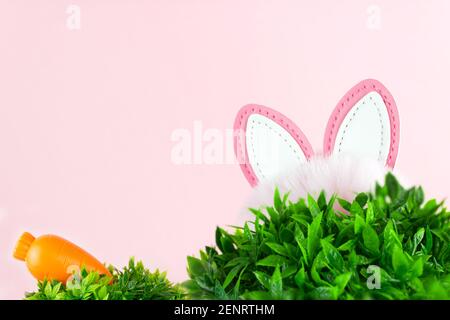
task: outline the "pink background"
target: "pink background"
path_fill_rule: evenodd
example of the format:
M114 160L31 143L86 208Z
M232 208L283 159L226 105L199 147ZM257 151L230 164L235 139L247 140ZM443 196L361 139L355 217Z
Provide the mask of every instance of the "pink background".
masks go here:
M66 26L68 1L4 1L0 1L0 298L21 298L25 291L35 289L35 282L22 262L12 259L13 244L24 230L37 235L52 233L65 237L87 249L101 260L121 266L133 255L151 267L165 269L173 281L185 280L186 256L213 242L214 226L233 223L250 189L238 165L174 165L171 160L171 133L178 128L192 129L194 119L202 121L204 128L230 129L239 106L252 102L276 108L296 121L319 151L328 116L341 96L359 80L369 77L377 78L388 87L396 99L402 121L400 150L396 169L413 182L423 184L429 196L441 198L448 196L450 153L448 149L450 102L448 75L450 71L450 44L448 40L450 1L373 0L319 1L187 1L74 1L81 9L81 30L71 31ZM367 8L372 3L381 8L380 30L367 29Z

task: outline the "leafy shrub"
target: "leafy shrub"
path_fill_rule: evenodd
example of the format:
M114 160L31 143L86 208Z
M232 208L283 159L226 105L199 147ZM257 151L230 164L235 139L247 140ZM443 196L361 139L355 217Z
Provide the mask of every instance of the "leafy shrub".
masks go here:
M387 174L384 186L377 185L374 193L359 193L351 203L332 196L327 202L324 192L316 199L310 196L295 202L288 201L288 195L280 196L279 191L275 192L273 206L266 207L266 214L259 210L251 209L256 219L245 224L243 228L236 227L232 233L220 228L216 230L216 248L207 246L198 258L188 256L188 270L190 279L184 283L189 298L200 299L450 299L450 247L450 212L434 199L424 203L424 194L421 187L403 188L392 174Z
M26 299L33 300L168 300L181 299L183 295L181 288L177 286L173 286L166 278L165 273L161 273L157 270L153 273L146 269L140 261L136 263L132 257L128 265L121 270L116 269L111 266L109 268L113 278L104 275L100 275L96 272L88 272L83 268L79 275L75 275L72 281L67 281L66 285L57 281L49 281L45 280L38 283L38 292L26 293Z

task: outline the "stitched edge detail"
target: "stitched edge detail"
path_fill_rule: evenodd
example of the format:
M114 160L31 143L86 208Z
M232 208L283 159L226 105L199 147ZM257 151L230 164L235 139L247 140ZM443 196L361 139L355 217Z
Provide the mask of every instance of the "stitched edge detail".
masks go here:
M339 145L338 153L341 153L341 149L343 141L346 136L347 131L353 120L356 116L361 109L362 111L362 106L366 104L366 101L364 100L366 96L373 92L374 91L370 92L358 101L357 103L362 102L360 105L358 105L354 111L351 108L352 113L348 123L345 125L342 136L339 142L338 147ZM379 105L373 100L371 96L370 95L369 99L376 108L381 128L380 133L380 143L378 151L378 159L380 162L382 153L382 148L384 144L384 126L381 111ZM346 121L345 120L348 115L348 114L344 117L343 121ZM339 134L339 130L338 129L337 134Z
M235 123L235 129L246 131L245 127L242 122L246 121L251 114L259 114L268 118L278 124L290 134L299 145L306 158L310 159L312 155L312 150L309 146L309 142L302 140L306 138L303 133L297 130L295 126L290 126L288 122L293 122L281 114L279 122L278 120L278 116L273 113L264 106L256 105L246 105L238 114L236 120L239 124L237 127ZM248 162L248 157L246 147L243 142L246 142L245 135L238 135L235 137L236 145L236 149L235 151L241 167L245 175L252 185L256 185L258 180L251 166ZM283 118L285 118L288 123L285 123ZM248 112L250 108L252 112Z
M331 137L333 136L335 126L339 119L336 113L340 114L347 105L352 104L352 107L350 107L349 112L356 103L352 103L355 99L354 95L359 93L364 90L369 92L374 91L380 94L387 109L388 110L389 118L392 122L391 129L391 136L390 147L388 155L388 161L386 162L391 162L392 160L393 153L396 148L397 138L396 140L397 132L397 125L398 121L394 112L392 108L392 104L383 88L373 83L371 84L369 89L369 84L364 80L357 88L353 89L348 93L340 100L340 104L337 110L333 111L332 116L333 117L327 143L325 150L329 153L331 151L332 143Z
M299 155L298 152L286 138L272 126L266 123L262 123L261 121L252 119L250 129L250 138L249 140L251 148L253 152L253 154L255 154L254 139L254 129L256 124L263 126L263 125L267 128L272 132L277 135L281 138L281 141L284 141L293 152L295 156L301 164L302 160ZM256 158L256 167L259 172L263 178L266 178L265 174L264 174L260 165L260 164Z

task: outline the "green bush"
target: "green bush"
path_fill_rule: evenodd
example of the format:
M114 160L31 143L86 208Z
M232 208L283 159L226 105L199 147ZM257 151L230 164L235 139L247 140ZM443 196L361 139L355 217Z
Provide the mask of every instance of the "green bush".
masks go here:
M38 283L38 292L26 293L26 299L31 300L168 300L181 299L183 295L181 287L172 285L166 278L165 273L161 273L157 270L153 273L146 269L141 262L135 263L133 257L129 262L128 267L124 267L123 270L118 270L110 266L109 269L113 278L104 275L100 275L96 272L88 272L83 268L79 275L74 275L73 280L69 281L65 285L57 281L43 281Z
M449 247L450 213L434 199L425 203L422 187L403 188L392 174L387 174L384 187L377 185L374 193L359 193L351 203L333 196L328 201L323 193L316 199L310 196L295 202L288 201L288 195L280 196L279 191L275 192L273 205L266 208L266 213L251 208L256 218L242 227L234 227L232 234L219 227L216 231L216 247L206 247L199 258L188 257L188 270L190 279L184 283L188 293L188 298L199 299L450 299L450 251Z
M140 262L136 263L131 259L128 266L120 270L110 267L112 278L83 270L65 285L56 281L39 281L37 292L26 294L26 299L41 300L68 299L98 300L195 299L450 299L450 212L434 199L425 202L422 187L403 188L392 174L387 174L384 187L377 185L374 193L359 193L351 203L333 196L327 200L323 192L316 200L312 196L293 202L289 201L289 195L280 196L279 191L275 192L273 206L265 207L265 214L261 210L251 209L256 218L230 232L220 228L216 228L216 247L206 247L199 257L188 257L188 271L190 279L181 286L170 283L166 278L165 273L151 272Z

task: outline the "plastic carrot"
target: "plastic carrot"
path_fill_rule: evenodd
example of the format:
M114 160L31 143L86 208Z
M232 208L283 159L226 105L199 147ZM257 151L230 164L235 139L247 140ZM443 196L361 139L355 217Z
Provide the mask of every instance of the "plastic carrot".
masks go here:
M13 256L18 259L25 261L28 268L34 277L39 280L50 279L60 281L64 283L71 276L73 271L79 268L85 267L87 271L96 271L101 274L111 275L107 268L94 257L76 245L60 237L53 235L44 235L36 238L28 232L24 232L16 244Z

